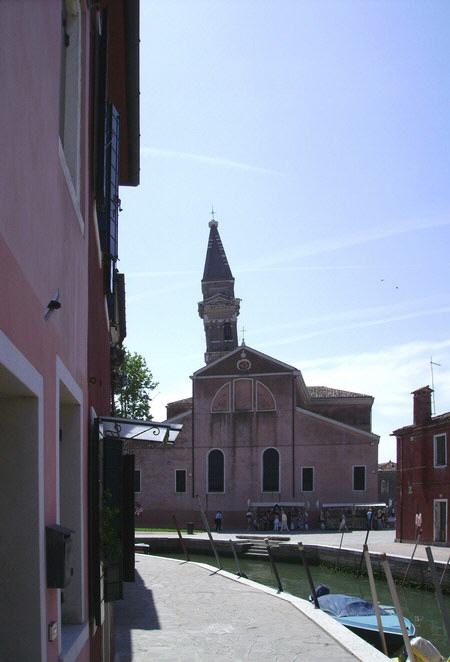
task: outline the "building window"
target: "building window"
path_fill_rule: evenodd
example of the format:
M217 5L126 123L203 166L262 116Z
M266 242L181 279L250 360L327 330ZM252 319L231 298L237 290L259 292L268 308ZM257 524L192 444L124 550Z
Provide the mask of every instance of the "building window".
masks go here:
M353 491L365 491L366 487L366 466L353 466Z
M302 467L302 492L310 492L314 491L314 467Z
M224 456L222 451L216 449L209 452L208 457L208 493L224 493Z
M434 444L434 467L443 467L447 466L447 438L445 433L437 435L433 436Z
M224 339L225 341L229 341L233 340L232 329L231 324L227 322L223 324L223 329Z
M77 200L79 193L80 115L81 93L81 14L78 0L70 2L64 1L60 4L62 9L61 30L61 54L60 77L60 110L59 135L66 163L72 182Z
M381 482L381 486L380 491L382 495L387 494L388 494L388 484L386 479L382 479Z
M279 492L279 454L277 450L273 448L269 448L264 451L263 456L263 492Z
M176 493L185 493L186 491L186 471L184 470L176 470L175 473L175 489Z
M139 470L135 470L134 473L134 492L136 493L141 492L141 471Z

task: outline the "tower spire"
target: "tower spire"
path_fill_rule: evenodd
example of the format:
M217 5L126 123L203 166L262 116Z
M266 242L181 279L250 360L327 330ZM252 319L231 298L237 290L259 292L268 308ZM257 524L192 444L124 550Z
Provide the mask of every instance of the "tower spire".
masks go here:
M202 282L203 301L199 302L198 307L199 316L203 319L206 339L206 346L205 361L208 363L237 348L238 344L237 327L237 318L239 314L240 300L234 297L234 280L218 230L218 223L214 216L214 211L212 207L209 225L210 230Z

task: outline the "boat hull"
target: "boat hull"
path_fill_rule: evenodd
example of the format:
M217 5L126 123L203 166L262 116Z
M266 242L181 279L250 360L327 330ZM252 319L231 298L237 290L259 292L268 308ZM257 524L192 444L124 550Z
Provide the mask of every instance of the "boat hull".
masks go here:
M362 638L367 642L382 652L384 652L380 635L378 631L352 625L345 623L345 619L336 619L353 632ZM393 657L399 654L404 649L404 641L401 633L384 632L388 657Z

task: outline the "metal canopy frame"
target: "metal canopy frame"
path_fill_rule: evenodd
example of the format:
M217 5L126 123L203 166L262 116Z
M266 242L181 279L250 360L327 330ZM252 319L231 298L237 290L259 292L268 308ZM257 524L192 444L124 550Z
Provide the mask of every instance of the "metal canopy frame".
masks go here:
M99 417L99 433L104 438L114 438L128 441L147 442L158 442L164 445L168 444L173 445L183 427L183 424L164 423L153 421L146 421L113 417Z

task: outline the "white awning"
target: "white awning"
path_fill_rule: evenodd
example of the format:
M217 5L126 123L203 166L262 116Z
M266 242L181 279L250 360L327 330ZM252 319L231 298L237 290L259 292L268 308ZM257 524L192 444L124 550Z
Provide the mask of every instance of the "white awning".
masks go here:
M274 502L250 502L249 507L265 507L270 508L275 506L284 507L304 507L306 503L302 502L288 502L276 501L278 502L272 501Z
M381 503L326 503L322 504L322 508L379 508L386 507L386 503Z

